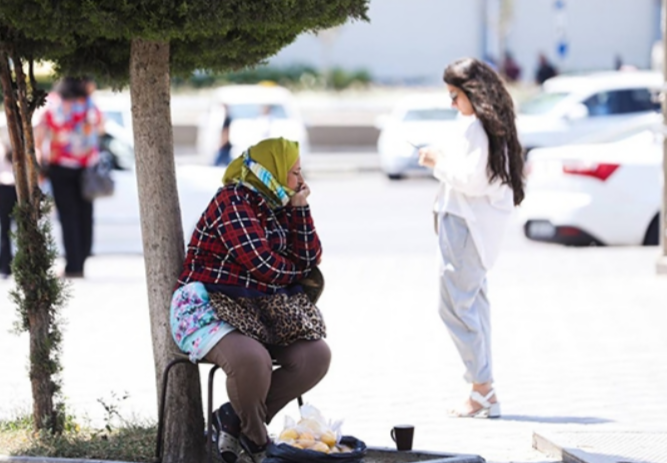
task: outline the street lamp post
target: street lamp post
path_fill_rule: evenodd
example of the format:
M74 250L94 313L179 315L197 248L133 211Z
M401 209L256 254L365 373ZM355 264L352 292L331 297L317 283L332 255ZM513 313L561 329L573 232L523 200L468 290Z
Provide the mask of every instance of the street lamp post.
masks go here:
M657 274L667 274L667 0L662 0L662 16L663 74L663 89L661 95L663 119L663 182L662 205L660 227L660 245L661 253L657 265Z

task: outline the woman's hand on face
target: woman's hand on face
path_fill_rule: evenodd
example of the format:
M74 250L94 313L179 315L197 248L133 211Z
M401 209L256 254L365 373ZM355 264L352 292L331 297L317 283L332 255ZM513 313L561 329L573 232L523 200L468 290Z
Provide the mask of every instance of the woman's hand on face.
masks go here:
M310 194L310 190L307 184L303 183L301 187L290 199L290 205L295 207L304 206L308 205L307 199Z
M426 147L419 150L419 164L426 167L433 168L435 167L438 157L439 152L435 149L430 147Z

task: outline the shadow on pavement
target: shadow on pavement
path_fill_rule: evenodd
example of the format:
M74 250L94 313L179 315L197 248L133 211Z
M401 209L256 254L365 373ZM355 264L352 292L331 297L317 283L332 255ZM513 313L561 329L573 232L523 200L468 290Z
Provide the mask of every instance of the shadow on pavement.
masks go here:
M519 415L502 415L498 420L506 421L529 422L563 424L601 424L610 423L614 420L592 417L580 417L558 416L541 416Z

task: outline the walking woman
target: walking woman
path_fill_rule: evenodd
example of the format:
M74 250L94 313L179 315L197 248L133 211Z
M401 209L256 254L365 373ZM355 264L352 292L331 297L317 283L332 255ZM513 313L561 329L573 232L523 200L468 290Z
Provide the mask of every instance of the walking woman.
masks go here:
M13 209L17 202L17 196L14 179L12 163L10 150L6 149L2 141L0 139L0 278L8 278L11 273L11 263L13 258L11 246L11 237L10 233L11 227Z
M420 150L420 164L433 169L434 176L441 182L435 208L438 233L440 264L440 293L439 312L465 365L465 380L471 384L471 394L461 409L452 412L452 416L493 418L500 417L500 405L493 387L490 314L486 275L498 256L505 228L514 207L520 204L524 198L523 153L518 140L512 99L498 74L487 65L475 59L465 58L451 64L445 69L444 78L454 107L460 112L460 132L440 148L428 147Z
M57 84L55 91L49 95L46 108L39 124L35 129L35 143L38 150L46 148L41 157L51 184L55 204L61 224L66 258L64 276L68 278L84 278L84 265L91 252L93 240L93 203L83 196L81 188L82 176L85 168L97 162L99 137L103 130L102 115L89 96L86 80L70 77L66 77Z

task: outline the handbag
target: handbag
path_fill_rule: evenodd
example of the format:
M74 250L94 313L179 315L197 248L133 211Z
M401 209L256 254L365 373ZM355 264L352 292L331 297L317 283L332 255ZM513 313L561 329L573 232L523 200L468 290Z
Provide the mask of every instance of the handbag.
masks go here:
M81 189L83 197L88 201L92 201L98 198L107 197L113 195L115 188L115 183L111 175L113 164L109 153L104 152L100 153L98 162L85 168L82 177Z
M314 303L321 295L324 285L324 278L316 266L309 274L307 278L296 283L302 287L303 292L290 293L280 293L258 297L242 297L232 298L223 293L217 292L209 293L210 302L218 317L236 328L239 332L264 344L282 346L289 345L298 340L317 340L326 336L326 327L321 313Z

